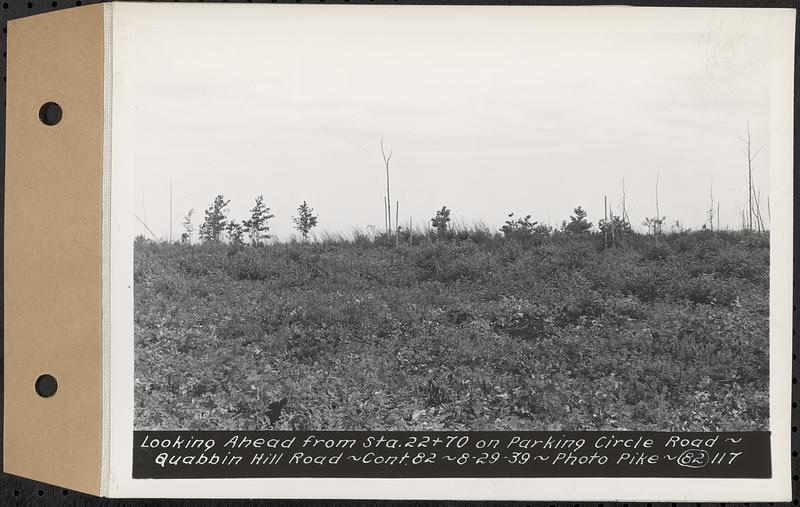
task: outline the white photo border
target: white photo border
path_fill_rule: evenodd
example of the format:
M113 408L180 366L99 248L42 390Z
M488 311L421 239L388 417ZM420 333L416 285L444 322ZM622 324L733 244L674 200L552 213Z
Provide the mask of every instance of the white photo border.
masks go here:
M636 501L746 502L791 500L791 392L792 350L793 166L794 10L785 9L758 9L769 13L771 28L771 65L770 192L772 208L770 267L770 423L773 478L767 479L583 478L438 478L412 479L316 478L188 479L135 479L131 478L133 453L134 361L133 257L136 126L127 112L136 96L124 79L124 61L135 56L135 45L113 45L112 149L111 260L113 276L103 282L110 285L112 314L110 376L110 424L108 496L115 497L410 499L463 500ZM194 9L239 9L244 17L257 9L296 10L298 16L324 16L327 8L350 8L357 17L359 9L389 9L476 8L451 6L382 6L183 4L106 3L106 9L114 9L113 24L106 28L115 41L153 16L180 16L183 26L191 26ZM695 9L635 7L518 7L477 7L489 9L522 9L569 9L576 21L602 23L603 18L624 16L632 9L666 9L673 15L714 16L714 9Z

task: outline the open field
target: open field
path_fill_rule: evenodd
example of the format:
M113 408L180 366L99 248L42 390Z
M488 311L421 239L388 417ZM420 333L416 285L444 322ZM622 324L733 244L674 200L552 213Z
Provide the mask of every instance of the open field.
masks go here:
M489 238L390 246L365 241L279 244L235 250L226 245L180 245L137 240L135 244L135 427L145 429L512 430L644 429L659 430L751 430L768 428L768 386L769 248L767 235L698 232L666 235L655 248L651 238L633 234L627 248L603 248L602 236L571 237L562 235L531 243ZM287 398L280 415L275 402Z

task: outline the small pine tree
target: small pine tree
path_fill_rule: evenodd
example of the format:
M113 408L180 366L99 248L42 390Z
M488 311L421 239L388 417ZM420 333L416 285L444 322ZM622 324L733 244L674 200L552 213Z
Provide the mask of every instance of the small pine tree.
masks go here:
M451 220L450 215L452 211L445 206L443 206L442 209L437 211L435 216L431 220L432 227L436 230L437 236L441 238L445 236L449 225L448 225Z
M626 243L626 236L631 233L631 224L622 217L615 215L611 213L609 219L601 219L598 223L599 230L604 236L605 246L616 246L619 242L624 246Z
M304 202L298 207L297 211L298 215L292 218L295 224L295 228L300 232L304 240L307 240L310 231L317 225L318 217L313 214L313 209L308 206L306 201L302 201Z
M612 213L608 220L601 219L598 224L600 231L604 233L613 231L615 234L626 233L631 233L631 225L628 221L621 217Z
M275 217L270 212L270 208L265 206L263 199L263 195L259 195L255 200L255 204L253 209L251 209L251 218L242 222L243 229L249 237L252 244L257 245L263 241L270 238L269 232L270 228L268 224L269 220Z
M244 245L244 231L242 225L234 220L230 220L226 225L226 231L228 236L229 242L233 245L240 246Z
M226 225L226 230L229 244L228 251L229 256L235 255L244 250L244 233L242 225L234 220L230 220Z
M500 229L506 238L513 239L527 239L533 236L538 222L530 220L532 215L528 215L523 218L514 219L514 213L510 213L508 216L509 218Z
M646 228L648 235L651 235L657 238L658 236L662 234L663 227L666 217L646 217L642 224Z
M568 234L573 234L578 235L588 233L592 227L592 223L586 220L587 213L580 205L573 210L575 214L570 216L570 222L564 225L564 232Z
M227 227L227 207L230 201L224 199L223 195L217 195L212 203L205 212L205 221L201 226L199 231L202 242L218 243L222 241L222 235L225 231Z
M182 224L184 231L181 235L180 243L189 244L192 242L192 238L194 231L194 227L192 223L192 218L194 211L193 209L190 209L183 219Z
M548 237L552 235L554 231L553 227L545 224L538 224L533 228L532 233L534 236L543 237Z

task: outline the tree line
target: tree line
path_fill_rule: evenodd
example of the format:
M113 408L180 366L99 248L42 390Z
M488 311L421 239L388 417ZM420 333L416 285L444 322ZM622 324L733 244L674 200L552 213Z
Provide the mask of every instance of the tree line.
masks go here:
M237 245L251 244L260 245L270 238L270 222L275 216L264 202L263 194L257 197L248 219L239 222L228 217L228 206L230 201L218 194L205 212L204 220L198 230L200 242L215 243L227 242ZM542 237L557 233L568 235L583 235L593 233L593 224L586 219L588 213L579 205L573 210L573 214L557 228L531 220L532 214L516 218L514 213L510 213L499 231L506 238L520 239ZM740 138L744 145L743 151L747 158L748 196L742 211L742 230L749 232L765 232L767 228L762 217L760 203L760 193L753 183L753 163L760 150L752 151L749 124L746 138ZM602 235L606 246L625 243L626 236L633 232L626 210L625 183L623 179L622 188L621 215L616 215L610 211L607 200L604 196L604 216L597 223L598 233ZM385 236L394 238L395 243L399 243L401 233L408 233L409 240L414 236L410 218L406 229L400 225L399 200L394 203L395 217L392 221L392 203L390 189L390 164L394 150L390 148L388 154L381 137L380 148L386 180L386 193L383 197ZM291 218L294 227L306 242L318 222L318 217L304 200ZM428 222L428 237L446 238L451 232L451 210L443 205ZM655 185L655 217L645 217L642 223L647 235L653 237L656 243L663 232L666 216L661 216L659 208L659 179L657 174ZM716 230L720 228L719 210L721 204L714 199L712 186L710 204L706 214L707 223L702 226L703 230L714 231L714 219L716 211ZM184 230L179 240L183 243L191 243L195 231L192 221L194 209L185 216L182 223ZM687 232L676 219L673 226L673 232ZM159 240L141 219L139 219L154 239ZM769 201L766 208L769 214Z
M200 241L204 243L221 243L227 240L230 244L243 245L247 242L253 245L260 245L272 237L270 233L271 228L270 222L275 216L265 204L263 195L257 196L249 218L240 222L228 217L230 200L221 195L217 195L204 213L204 220L198 230ZM292 219L295 228L306 241L313 228L317 226L318 218L313 209L304 200L298 207ZM191 243L194 232L192 218L195 210L191 208L181 223L184 229L180 239L181 243Z
M200 243L220 243L261 245L271 238L271 221L275 216L265 202L263 195L256 196L253 207L249 210L249 218L239 221L229 217L229 208L230 200L221 195L217 195L205 211L203 222L196 230L193 224L194 209L190 209L182 221L183 231L180 238L180 243L192 243L195 231L197 231ZM508 214L504 224L497 230L507 239L522 239L548 236L554 233L560 233L568 235L583 235L593 233L593 223L587 220L588 212L579 206L574 209L568 220L563 220L559 229L532 220L531 214L519 218L513 213ZM319 224L319 217L307 202L303 200L291 218L294 229L299 232L304 241L307 241L313 230ZM429 221L428 233L431 237L441 239L447 238L453 231L452 210L446 206L442 206ZM631 225L625 220L612 214L610 220L601 219L598 224L599 232L603 233L615 229L622 232L631 232ZM394 223L395 237L399 234L412 232L410 227ZM390 232L384 235L391 236Z

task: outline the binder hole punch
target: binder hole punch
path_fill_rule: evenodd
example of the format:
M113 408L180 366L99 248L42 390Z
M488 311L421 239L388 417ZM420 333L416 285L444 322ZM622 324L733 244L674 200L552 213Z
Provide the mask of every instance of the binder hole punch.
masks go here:
M45 102L39 110L39 120L46 125L51 126L58 124L61 121L63 114L61 107L55 102Z
M41 397L46 398L53 396L56 392L58 388L58 384L56 378L49 374L43 374L38 377L35 383L35 390Z

